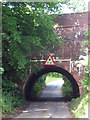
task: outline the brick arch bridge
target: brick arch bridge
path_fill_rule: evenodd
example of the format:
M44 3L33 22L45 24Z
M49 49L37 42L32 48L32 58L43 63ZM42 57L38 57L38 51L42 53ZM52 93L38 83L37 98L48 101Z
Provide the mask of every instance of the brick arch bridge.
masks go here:
M68 14L63 15L58 17L53 20L56 24L55 23L54 29L58 36L63 39L65 40L65 44L61 46L57 45L56 47L54 46L52 47L55 47L54 53L52 53L52 55L55 61L55 65L60 68L65 70L72 75L74 79L73 80L75 79L79 87L79 92L76 92L82 94L83 90L83 86L81 84L83 77L84 72L85 74L85 65L87 65L88 57L88 47L89 46L85 45L85 50L83 51L80 50L81 48L84 44L84 40L86 40L88 39L87 36L84 35L85 30L88 30L88 26L90 25L88 19L88 12L83 12L85 13ZM46 58L46 57L41 55L37 57L33 57L32 59L38 59L35 61L41 60L37 66L43 66L43 63Z
M80 96L79 89L79 87L76 80L74 78L69 72L62 68L55 66L46 66L44 67L39 71L32 74L29 78L25 85L24 91L25 99L28 101L30 101L32 97L32 91L34 86L38 79L38 78L47 73L51 72L55 72L60 73L66 77L71 83L73 89L73 93L71 97L71 99L74 98L76 98Z

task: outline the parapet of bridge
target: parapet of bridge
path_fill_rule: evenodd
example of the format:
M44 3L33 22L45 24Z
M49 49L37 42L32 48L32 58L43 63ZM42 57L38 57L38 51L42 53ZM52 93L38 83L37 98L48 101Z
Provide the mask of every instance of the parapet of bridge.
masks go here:
M85 31L89 29L90 22L88 17L89 12L85 12L81 13L78 13L66 14L58 16L53 20L55 23L54 29L56 33L57 33L59 37L63 39L65 42L65 44L61 46L59 44L56 48L55 46L55 53L54 51L55 56L57 56L61 59L71 59L71 73L73 76L77 81L80 89L80 93L82 93L83 89L84 88L80 85L82 81L83 75L85 71L86 67L85 67L88 63L88 45L84 45L84 41L84 40L88 40L88 38L84 33ZM68 62L62 62L62 64L57 63L57 66L61 66L65 68L65 69L69 71L70 67ZM83 46L85 46L85 49L83 51L81 50Z

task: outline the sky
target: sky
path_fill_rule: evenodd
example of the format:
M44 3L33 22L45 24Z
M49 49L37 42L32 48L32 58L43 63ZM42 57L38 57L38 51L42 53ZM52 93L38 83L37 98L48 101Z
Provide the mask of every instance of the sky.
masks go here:
M72 8L71 10L65 3L62 7L62 13L66 13L65 14L77 12L79 11L80 12L84 12L89 11L89 8L90 4L89 6L90 2L89 4L90 0L79 0L80 1L79 4L76 4L76 10L74 12ZM78 2L78 0L74 0L70 0L70 2L74 2L72 1ZM84 5L85 6L85 10L82 10L82 6ZM84 3L81 2L83 1Z
M74 13L75 12L71 9L69 9L67 5L63 5L62 12L62 13L66 13L66 14L70 13Z
M90 4L89 6L90 3L90 0L70 0L71 3L75 2L76 4L75 12L72 8L67 7L69 6L65 4L62 4L64 5L60 4L60 7L61 8L61 6L62 6L62 11L61 9L60 9L60 11L62 12L59 13L64 14L72 13L81 12L85 12L90 10L89 8ZM83 5L85 8L85 10L82 10ZM56 14L58 14L57 12ZM8 0L8 1L9 1L10 0ZM77 3L78 3L78 4L77 5ZM10 7L10 6L9 5L9 7ZM11 5L11 7L12 7L12 6ZM46 9L46 11L47 11L47 10Z

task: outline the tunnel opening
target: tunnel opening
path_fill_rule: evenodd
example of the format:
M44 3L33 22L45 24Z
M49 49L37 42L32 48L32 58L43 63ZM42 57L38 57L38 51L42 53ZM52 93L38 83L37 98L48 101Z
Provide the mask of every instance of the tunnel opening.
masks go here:
M54 98L61 97L63 96L62 87L64 83L64 82L62 74L55 72L51 72L46 74L45 74L40 77L39 78L35 83L33 89L32 93L32 97L48 98L52 98L50 99Z
M72 86L73 89L72 96L60 97L57 98L58 102L60 100L71 100L72 98L76 98L80 96L79 91L79 87L75 79L74 78L69 72L62 68L55 66L45 66L45 67L41 69L41 70L37 72L32 74L29 78L25 85L24 89L24 93L26 101L36 100L40 100L38 101L43 100L40 98L36 97L32 97L32 94L33 88L35 84L41 76L51 72L56 72L61 74L67 78L70 82ZM49 100L49 98L47 99L48 98L43 98L44 101L45 100ZM52 99L55 100L55 98Z
M51 99L51 100L56 98L57 100L57 98L66 97L66 96L68 97L72 96L73 89L71 84L70 82L66 77L59 73L55 72L50 72L46 74L45 74L40 77L39 78L35 83L32 91L32 97L37 97L47 99L45 98L50 99Z

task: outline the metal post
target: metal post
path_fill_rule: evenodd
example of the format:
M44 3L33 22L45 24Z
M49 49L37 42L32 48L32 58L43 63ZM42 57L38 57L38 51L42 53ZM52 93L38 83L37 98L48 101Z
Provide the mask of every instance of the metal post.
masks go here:
M69 71L71 74L71 58L70 61L70 67Z

